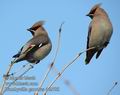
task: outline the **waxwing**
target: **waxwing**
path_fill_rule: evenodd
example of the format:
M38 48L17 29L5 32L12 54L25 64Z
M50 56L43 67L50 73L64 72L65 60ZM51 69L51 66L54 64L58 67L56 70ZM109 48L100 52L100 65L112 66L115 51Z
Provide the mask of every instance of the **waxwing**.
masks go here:
M45 21L39 21L37 22L30 28L26 30L30 31L33 36L20 50L17 54L12 57L15 58L15 59L13 63L15 63L25 60L29 61L28 62L36 64L40 62L39 61L45 58L50 52L52 48L51 40L50 39L47 32L44 28L43 26L44 22Z
M107 13L106 13L104 9L99 6L102 4L96 4L90 11L87 15L88 16L92 19L92 20L89 25L88 33L87 42L87 49L90 48L94 47L94 49L92 49L86 52L86 56L85 63L88 64L96 52L96 59L98 58L102 51L108 44L110 40L111 36L113 32L113 28L110 20Z

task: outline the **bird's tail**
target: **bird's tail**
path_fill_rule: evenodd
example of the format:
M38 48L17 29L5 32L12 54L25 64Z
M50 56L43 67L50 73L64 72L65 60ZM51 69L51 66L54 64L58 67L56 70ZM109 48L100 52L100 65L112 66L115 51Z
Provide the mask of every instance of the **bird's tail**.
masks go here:
M89 64L90 61L96 52L96 50L94 49L92 50L90 50L86 52L86 56L85 63L86 65Z
M12 60L11 63L14 64L18 62L18 58L16 58Z
M14 59L13 58L12 64L14 64L25 59L19 57Z

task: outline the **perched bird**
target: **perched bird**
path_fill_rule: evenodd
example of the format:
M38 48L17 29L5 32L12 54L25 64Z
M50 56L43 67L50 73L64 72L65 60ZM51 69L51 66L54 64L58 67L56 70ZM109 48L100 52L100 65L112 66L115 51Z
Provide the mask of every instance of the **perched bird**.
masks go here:
M46 31L43 27L44 21L39 21L35 23L31 28L27 29L27 30L31 32L33 36L32 39L29 40L20 50L17 54L12 57L15 58L15 59L13 63L15 63L25 60L29 61L28 62L36 64L40 62L39 61L46 57L50 52L52 47L51 41L49 37L47 32Z
M96 52L96 60L99 57L102 51L108 44L110 40L111 36L113 32L113 28L110 20L107 14L104 9L99 6L102 4L98 4L94 6L86 16L89 16L92 20L89 25L88 33L87 42L87 49L90 48L94 47L94 48L86 52L86 56L85 63L88 64Z

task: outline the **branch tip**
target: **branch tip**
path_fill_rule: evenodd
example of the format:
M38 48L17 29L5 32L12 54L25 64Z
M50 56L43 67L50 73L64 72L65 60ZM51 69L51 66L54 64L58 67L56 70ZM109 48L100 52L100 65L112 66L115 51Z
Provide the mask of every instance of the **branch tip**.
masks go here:
M79 56L83 53L79 53L78 56Z
M115 85L119 84L117 83L119 82L115 82Z
M51 69L53 67L54 63L53 61L50 65Z
M62 22L60 27L59 30L60 34L62 30L62 27L65 22Z

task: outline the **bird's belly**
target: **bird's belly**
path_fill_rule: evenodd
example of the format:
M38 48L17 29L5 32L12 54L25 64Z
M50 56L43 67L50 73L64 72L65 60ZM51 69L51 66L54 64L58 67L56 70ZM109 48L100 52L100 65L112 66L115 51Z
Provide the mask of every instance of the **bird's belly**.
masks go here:
M106 41L105 38L105 30L100 31L102 30L98 30L94 31L91 31L95 33L91 33L91 37L89 43L89 47L102 47Z
M89 47L94 47L98 46L98 47L102 48L107 41L108 43L111 37L112 33L112 31L113 31L111 23L110 24L109 20L101 19L99 17L94 20L100 21L98 22L94 22L96 21L91 22L94 24L92 24L92 28L89 41Z

